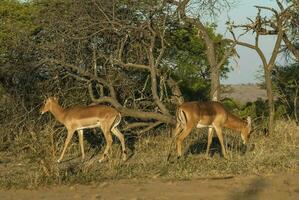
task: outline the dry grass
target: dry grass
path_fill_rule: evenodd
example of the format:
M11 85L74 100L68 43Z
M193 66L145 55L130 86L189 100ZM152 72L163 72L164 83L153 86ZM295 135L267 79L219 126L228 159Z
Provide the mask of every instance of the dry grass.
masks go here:
M99 135L86 134L85 141L85 148L88 158L84 163L80 161L81 156L77 138L73 139L73 143L69 147L62 164L57 164L56 160L61 150L66 134L64 128L54 128L54 122L47 124L41 131L36 127L29 128L15 139L6 150L0 152L0 188L7 188L13 187L20 188L35 188L40 186L62 184L85 184L107 180L124 179L150 179L154 178L169 179L190 179L208 177L245 176L255 174L269 174L293 171L298 172L298 162L299 128L295 123L286 121L277 121L275 128L275 134L267 137L258 132L253 133L249 147L244 155L241 150L241 140L239 135L226 131L225 139L230 159L226 160L219 154L219 149L218 139L213 139L211 158L204 157L207 137L206 130L194 131L186 140L184 147L186 154L184 158L179 160L172 158L173 162L165 162L171 140L167 130L159 129L157 133L134 137L127 132L127 144L130 148L131 158L125 162L121 162L121 148L115 137L110 160L104 163L93 162L90 166L91 161L96 160L103 150L100 146L104 143Z

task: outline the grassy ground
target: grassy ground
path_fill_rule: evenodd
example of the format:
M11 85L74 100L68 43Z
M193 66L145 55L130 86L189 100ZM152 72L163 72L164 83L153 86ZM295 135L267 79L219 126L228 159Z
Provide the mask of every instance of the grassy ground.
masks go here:
M103 150L103 143L101 134L86 133L84 141L87 158L84 163L80 161L81 156L79 148L78 139L74 138L65 155L63 163L57 165L56 161L61 151L66 134L65 129L55 127L54 122L48 124L41 130L34 128L29 128L8 144L2 144L7 147L0 152L0 188L36 188L40 186L66 184L86 184L108 180L123 179L153 179L158 178L170 180L178 180L194 179L204 177L219 177L261 175L285 172L293 172L298 173L299 143L299 128L295 123L287 121L277 121L274 135L266 136L258 131L253 133L246 153L241 152L241 139L239 134L225 131L225 141L229 156L228 160L224 159L219 152L220 146L215 136L212 142L211 157L207 158L205 152L207 135L206 130L195 130L185 141L184 145L185 155L183 159L176 160L173 152L172 162L165 162L168 153L171 140L169 136L169 131L162 129L154 133L138 136L126 132L126 139L130 157L125 163L121 159L121 146L115 137L109 161L102 163L95 162Z

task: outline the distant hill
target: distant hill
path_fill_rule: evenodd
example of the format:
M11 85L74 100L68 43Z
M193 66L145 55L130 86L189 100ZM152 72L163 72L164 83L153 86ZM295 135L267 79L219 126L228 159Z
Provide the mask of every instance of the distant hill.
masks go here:
M238 84L234 85L226 85L224 86L224 90L222 94L222 98L227 98L225 97L231 98L240 103L244 104L248 102L252 102L258 100L256 99L260 98L264 100L267 99L266 91L265 89L261 89L260 86L259 86L255 84Z

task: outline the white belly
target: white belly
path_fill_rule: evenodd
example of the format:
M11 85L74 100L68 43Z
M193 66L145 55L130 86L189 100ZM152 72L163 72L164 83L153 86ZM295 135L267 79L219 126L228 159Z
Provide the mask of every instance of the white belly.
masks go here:
M82 126L77 128L76 130L81 130L91 128L101 127L99 126L101 125L99 121L93 124L87 125Z
M201 124L199 121L196 127L197 128L202 128L207 127L212 128L214 126L210 125Z

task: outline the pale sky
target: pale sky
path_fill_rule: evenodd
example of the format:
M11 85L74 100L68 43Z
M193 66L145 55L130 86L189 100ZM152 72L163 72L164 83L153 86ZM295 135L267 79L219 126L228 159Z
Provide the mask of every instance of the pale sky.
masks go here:
M233 61L229 64L235 69L228 74L228 79L224 80L220 80L222 84L230 84L251 83L255 83L259 80L256 79L258 72L262 70L261 61L256 52L255 51L244 47L238 46L237 51L240 57L238 60L239 66ZM273 0L239 0L241 1L228 12L223 12L217 21L218 27L217 31L227 37L231 38L230 34L226 29L225 22L227 21L228 17L237 24L248 23L247 17L254 19L258 10L253 5L260 5L272 7L277 8L276 2ZM260 46L265 54L267 60L269 60L274 44L275 40L275 36L265 36L260 38ZM243 37L239 40L253 44L254 44L254 34L249 33ZM283 62L283 59L278 58L277 62ZM269 13L263 12L262 15L265 14L271 14Z

